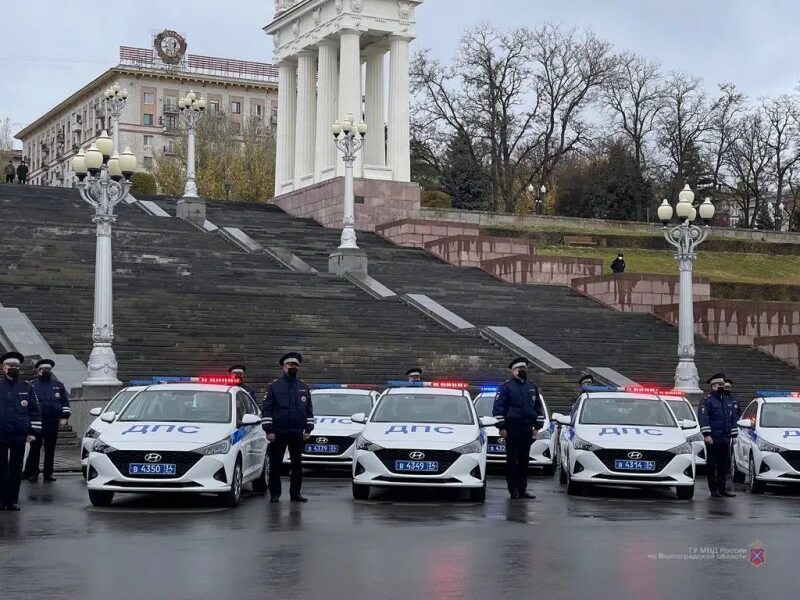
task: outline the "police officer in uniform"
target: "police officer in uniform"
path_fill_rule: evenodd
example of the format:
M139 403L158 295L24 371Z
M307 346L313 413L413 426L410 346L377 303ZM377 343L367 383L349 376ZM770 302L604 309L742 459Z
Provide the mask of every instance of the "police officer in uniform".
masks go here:
M422 373L423 372L421 368L411 368L405 372L409 382L417 382L421 381Z
M35 364L36 376L32 383L40 408L42 419L42 434L31 444L23 475L25 479L31 482L38 482L41 449L44 444L44 461L43 476L45 482L53 482L57 480L53 477L55 452L59 428L65 425L71 414L68 394L64 384L53 376L52 370L55 365L54 361L47 359L42 359Z
M299 366L302 362L302 356L296 352L290 352L281 357L279 363L283 369L283 375L270 384L262 407L262 425L269 441L268 449L270 458L269 481L270 503L278 502L281 494L280 466L287 448L290 456L290 500L297 502L308 502L307 498L301 495L302 477L302 458L303 446L315 424L309 386L298 377Z
M229 374L238 379L239 381L238 385L243 389L257 402L257 395L255 389L248 385L244 383L244 375L246 371L246 367L240 364L236 364L229 368Z
M730 465L730 456L731 440L737 436L738 430L737 422L739 418L738 408L733 400L724 393L725 375L718 373L708 379L707 383L711 386L711 391L700 403L698 415L701 432L704 437L707 461L706 466L708 484L712 497L716 498L736 496L726 489L726 480Z
M584 392L590 387L594 385L594 379L592 374L584 374L579 380L579 394Z
M527 479L530 448L535 435L544 424L544 413L538 387L527 379L528 360L520 356L509 364L513 377L502 384L495 399L492 415L498 420L497 426L501 437L506 438L506 476L509 493L512 499L526 498L531 499L536 497L527 491Z
M3 373L0 379L0 510L19 511L18 503L25 447L26 442L33 443L41 434L42 427L40 410L33 388L26 382L20 378L20 367L25 357L18 352L9 352L0 357Z

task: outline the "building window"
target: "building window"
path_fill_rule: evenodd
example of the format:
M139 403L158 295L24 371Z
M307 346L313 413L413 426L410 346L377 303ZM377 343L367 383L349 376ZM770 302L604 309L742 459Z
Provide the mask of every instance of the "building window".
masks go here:
M143 116L143 125L153 126L154 122L154 115L151 113L144 113Z
M234 122L231 124L235 132L240 133L241 131L241 124L237 122Z
M144 156L146 157L143 157L143 165L146 170L151 171L153 168L153 157L148 156Z
M213 113L217 113L219 112L220 104L218 100L210 100L208 103L208 107L209 111Z
M144 142L144 148L147 149L152 149L153 147L154 140L154 136L150 135L145 135L143 136Z
M252 108L253 114L259 117L263 117L264 113L264 106L261 104L256 104L252 106Z
M238 101L232 101L231 104L231 113L234 114L241 114L241 103Z
M164 122L164 126L167 131L176 131L178 128L178 123L177 116L173 115L166 115Z
M143 97L144 95L144 104L147 105L151 105L155 104L155 95L151 92L144 92Z

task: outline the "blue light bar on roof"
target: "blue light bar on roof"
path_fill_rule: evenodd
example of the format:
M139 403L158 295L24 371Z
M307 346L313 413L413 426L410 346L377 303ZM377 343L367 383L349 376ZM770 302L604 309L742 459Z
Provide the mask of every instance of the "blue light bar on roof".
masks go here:
M591 392L614 392L623 391L622 389L615 386L604 386L595 385L591 386L585 386L582 391Z
M309 385L313 389L343 389L366 390L371 390L376 388L377 386L370 384L353 384L331 383L317 383Z
M768 398L783 397L800 398L800 392L795 391L775 390L757 390L756 395L759 397Z
M484 385L486 386L481 386L479 389L481 393L497 393L501 387L497 385Z

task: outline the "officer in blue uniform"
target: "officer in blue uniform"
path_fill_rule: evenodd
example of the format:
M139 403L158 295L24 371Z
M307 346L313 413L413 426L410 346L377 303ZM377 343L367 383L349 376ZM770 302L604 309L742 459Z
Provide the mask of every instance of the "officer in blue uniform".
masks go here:
M20 367L25 357L18 352L10 352L0 356L3 374L0 378L0 510L18 511L19 493L26 442L34 442L41 434L42 427L40 410L33 388L20 377Z
M238 379L239 381L238 385L243 389L257 402L257 395L255 389L245 383L244 382L244 376L246 371L246 367L240 364L236 364L229 368L229 374Z
M60 427L66 425L71 414L70 410L68 393L64 385L51 373L56 363L49 359L42 359L35 364L36 376L32 383L40 407L42 419L42 435L35 440L30 446L30 451L25 466L23 477L30 482L38 482L41 449L44 445L44 460L43 477L45 482L53 482L57 480L53 477L56 444Z
M538 387L527 379L528 360L520 356L509 364L513 377L502 384L496 396L492 414L498 421L497 426L500 431L500 436L506 438L506 477L509 493L512 499L526 498L531 499L536 497L527 491L527 479L530 448L535 435L544 423L544 413Z
M730 465L730 454L731 440L737 436L738 430L737 422L739 418L738 407L728 394L724 393L725 377L722 373L718 373L708 379L707 383L711 386L711 392L701 401L698 412L699 423L706 447L706 467L708 484L712 497L716 498L736 496L726 489L726 480Z
M270 459L269 480L270 503L278 502L281 494L280 466L287 448L290 456L290 500L297 502L308 502L307 498L301 495L302 479L302 455L304 444L315 425L309 386L298 377L299 366L302 362L302 356L296 352L290 352L281 357L279 363L283 369L283 375L270 384L262 408L262 424L269 442L268 450Z
M406 371L406 376L409 382L417 382L421 381L422 374L423 372L421 368L414 367Z

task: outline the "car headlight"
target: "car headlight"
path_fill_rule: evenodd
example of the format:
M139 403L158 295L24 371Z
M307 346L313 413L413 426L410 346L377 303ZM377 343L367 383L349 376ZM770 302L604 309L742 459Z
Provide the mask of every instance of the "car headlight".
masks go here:
M770 452L779 453L785 451L786 449L766 441L762 439L758 439L758 449L764 452Z
M383 449L381 446L370 441L362 436L357 439L356 447L358 450L362 450L372 452Z
M98 453L107 454L116 450L117 449L105 443L99 439L96 439L92 447L92 451Z
M590 443L576 436L573 441L573 445L575 450L581 450L593 452L601 449L600 447Z
M703 434L698 432L687 437L687 442L702 442L704 439Z
M461 454L469 454L480 453L482 449L482 445L480 436L473 441L469 443L456 448L451 451Z
M96 438L100 435L98 431L91 428L90 428L85 432L84 437L87 438Z
M535 440L548 440L550 439L552 435L552 431L548 428L544 428L537 433L535 437Z
M193 451L206 456L226 454L230 451L231 445L230 438L225 439Z
M693 452L691 443L687 441L675 447L671 448L666 451L677 455L682 454L689 454Z

